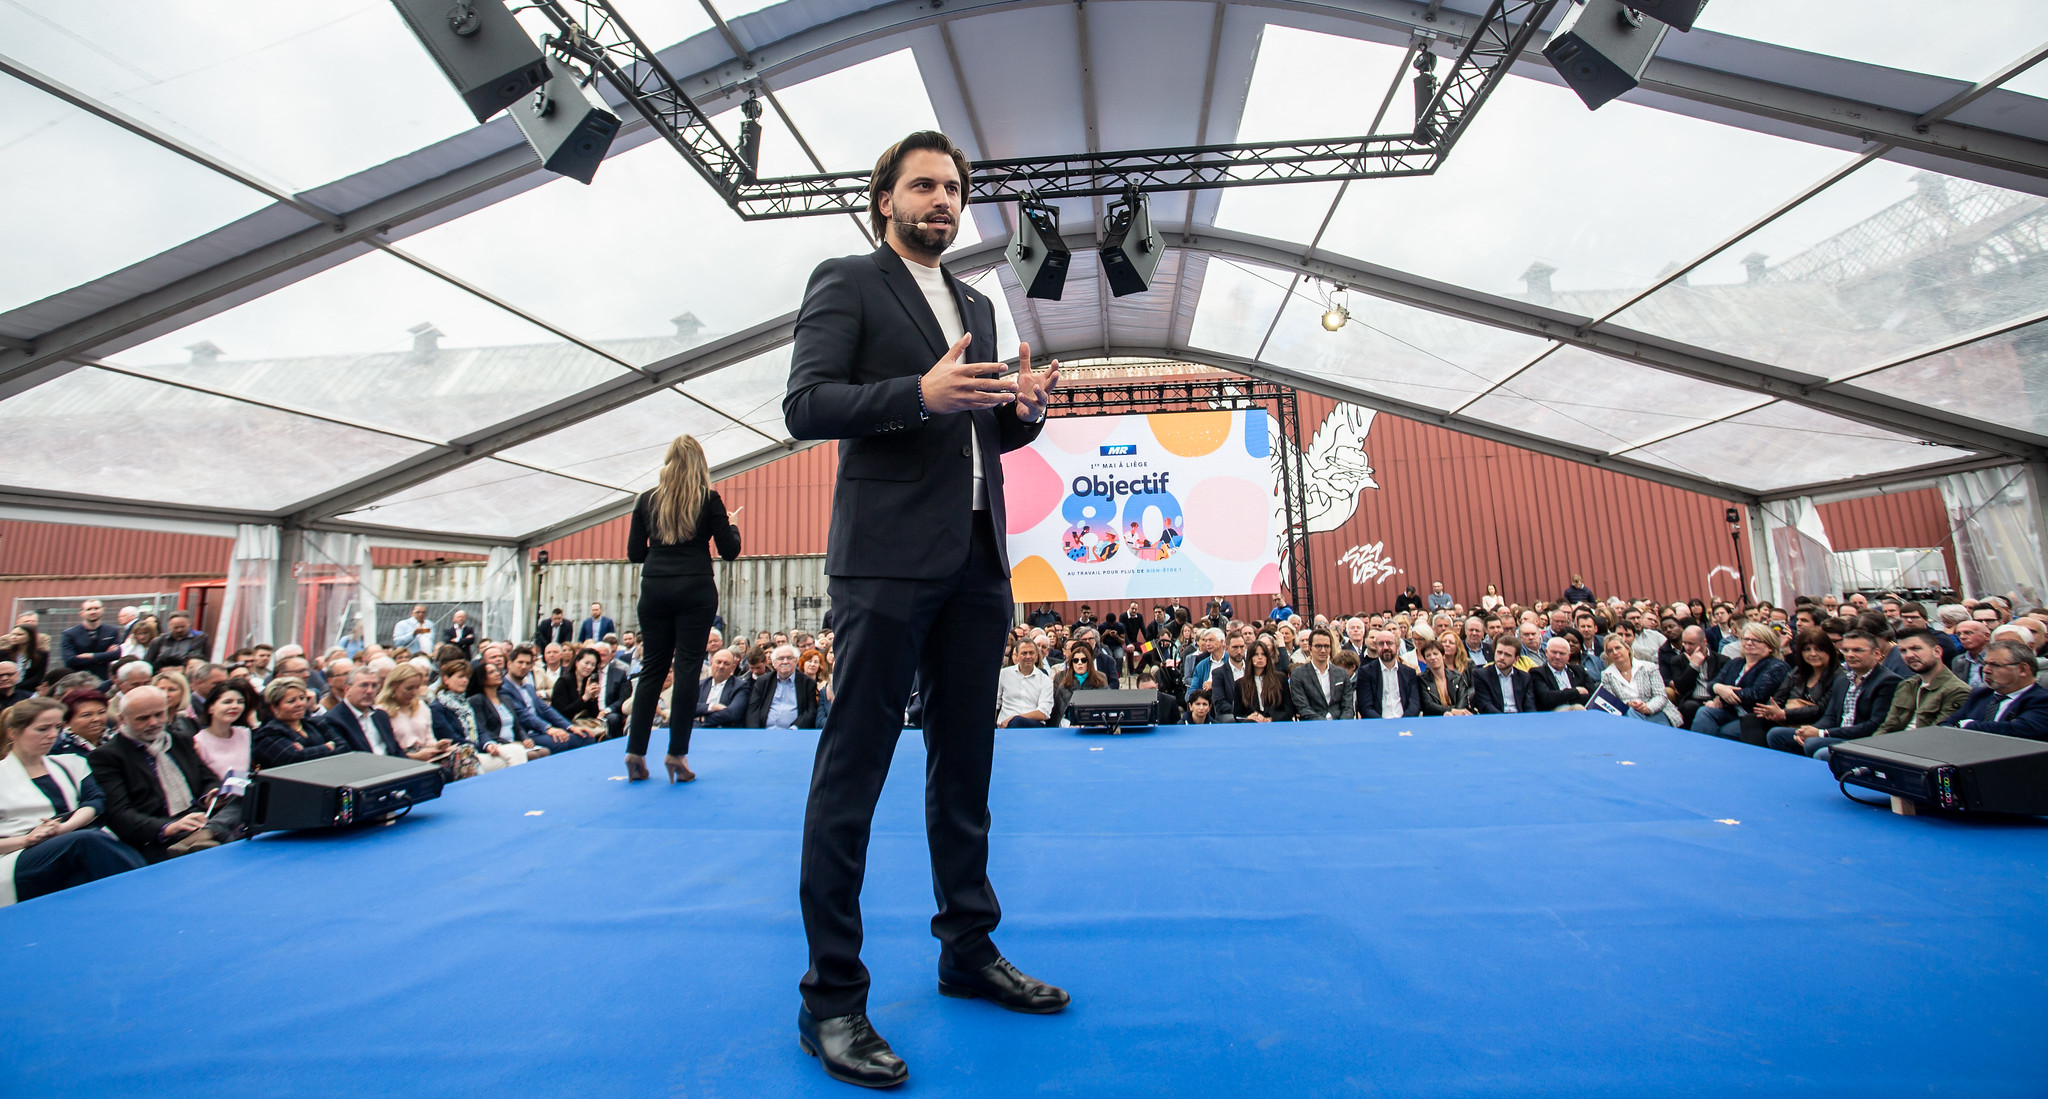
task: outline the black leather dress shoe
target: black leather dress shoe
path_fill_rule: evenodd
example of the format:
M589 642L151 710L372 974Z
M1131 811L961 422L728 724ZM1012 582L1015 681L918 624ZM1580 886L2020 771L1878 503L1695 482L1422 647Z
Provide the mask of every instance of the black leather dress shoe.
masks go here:
M800 1045L806 1053L818 1058L828 1075L839 1081L870 1088L885 1088L902 1084L908 1077L907 1066L872 1027L864 1012L815 1020L806 1007L800 1007L798 1021Z
M965 971L940 966L938 989L942 995L958 998L985 998L1009 1010L1025 1013L1046 1014L1059 1012L1069 1005L1070 997L1064 990L1023 974L1004 958L999 959L977 970Z

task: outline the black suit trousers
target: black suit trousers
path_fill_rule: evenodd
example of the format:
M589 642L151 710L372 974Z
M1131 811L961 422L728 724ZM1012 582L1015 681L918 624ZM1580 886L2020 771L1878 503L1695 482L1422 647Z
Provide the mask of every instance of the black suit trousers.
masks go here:
M829 590L835 614L838 694L821 733L806 810L801 866L800 900L811 964L800 986L806 1006L818 1019L865 1010L870 977L859 956L863 936L860 899L873 814L901 732L913 676L923 684L927 830L937 911L930 928L941 943L940 965L973 970L999 957L989 937L1001 915L987 874L990 782L994 737L994 707L1012 594L988 512L976 512L970 550L960 571L945 580L832 577Z
M675 678L670 700L669 755L686 756L693 727L699 678L712 621L717 609L717 589L711 575L643 578L638 607L642 649L641 672L635 684L628 724L627 754L645 756L659 697L667 670L673 665Z

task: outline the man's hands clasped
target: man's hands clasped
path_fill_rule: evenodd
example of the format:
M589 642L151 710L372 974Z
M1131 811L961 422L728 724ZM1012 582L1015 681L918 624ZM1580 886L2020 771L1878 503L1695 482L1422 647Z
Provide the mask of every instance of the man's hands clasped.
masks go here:
M960 361L972 338L964 334L920 380L920 386L926 412L933 415L998 407L1015 401L1019 418L1033 422L1043 417L1051 392L1057 386L1059 365L1056 359L1042 372L1033 373L1028 342L1019 344L1019 370L1015 378L1003 378L1003 364L991 362L975 363Z

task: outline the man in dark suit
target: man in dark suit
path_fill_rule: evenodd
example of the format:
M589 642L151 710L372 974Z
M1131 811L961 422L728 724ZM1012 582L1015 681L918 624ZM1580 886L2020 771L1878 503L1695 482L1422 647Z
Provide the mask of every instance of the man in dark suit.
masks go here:
M1330 720L1349 719L1355 715L1354 684L1349 674L1331 660L1335 650L1335 639L1327 629L1311 630L1308 660L1295 666L1289 676L1289 688L1297 720Z
M379 683L378 674L364 665L351 672L345 687L341 703L315 719L323 723L336 739L349 745L352 750L390 756L407 755L398 742L388 716L374 705Z
M2048 741L2048 691L2036 685L2033 653L2021 642L2000 640L1990 643L1983 651L1982 673L1986 685L1973 690L1965 704L1940 724L2002 735Z
M1694 715L1712 696L1711 687L1727 659L1714 649L1704 628L1697 624L1683 628L1681 646L1665 646L1659 650L1660 670L1671 698L1679 708L1682 728L1689 728Z
M797 669L798 654L794 647L786 644L776 648L771 656L769 672L752 680L746 704L746 726L752 728L811 728L816 726L818 696L816 680Z
M1358 715L1362 718L1383 718L1418 717L1422 714L1420 681L1416 672L1398 659L1398 642L1392 630L1382 630L1371 634L1367 643L1370 651L1355 676L1355 692Z
M735 674L739 665L738 657L727 649L720 649L710 660L711 675L700 681L696 711L696 724L706 727L731 727L743 725L748 712L751 677Z
M1826 749L1842 741L1867 737L1885 720L1901 678L1882 662L1878 638L1866 631L1856 628L1847 632L1838 648L1844 666L1820 715L1811 726L1769 728L1765 736L1766 746L1826 760Z
M1520 645L1513 633L1503 633L1493 644L1493 664L1471 669L1469 677L1473 690L1473 711L1480 714L1529 713L1538 710L1528 673L1514 667L1520 655Z
M191 735L169 732L168 696L153 685L134 688L123 697L121 727L88 754L88 762L105 798L105 809L99 821L151 863L214 845L232 836L240 820L239 806L225 808L209 822L204 796L217 785L211 773L198 756ZM173 786L167 786L156 756L160 749L171 764Z
M87 672L97 677L104 683L110 679L112 663L121 657L121 633L115 626L103 622L103 605L100 600L90 599L82 603L79 622L61 633L58 649L58 661L69 670Z
M1598 685L1580 664L1570 659L1570 641L1563 637L1552 637L1544 646L1544 660L1528 673L1535 707L1539 711L1584 709Z
M1000 456L1035 439L1058 368L1035 374L1024 346L1015 379L1001 377L992 304L938 266L957 231L967 192L968 161L943 134L913 134L884 153L871 177L869 217L882 245L873 254L828 260L814 271L798 316L784 414L793 438L841 440L825 566L835 618L838 695L821 735L806 813L799 894L812 963L801 983L800 1040L836 1079L872 1086L899 1084L908 1071L866 1019L868 973L858 957L862 934L859 899L872 814L898 738L914 675L923 684L927 823L938 915L940 990L952 996L982 996L1013 1010L1044 1013L1065 1007L1066 993L1017 972L989 939L1000 913L987 874L988 796L998 676L1012 609Z
M549 617L540 621L534 635L535 650L544 651L549 644L567 645L572 641L575 628L573 624L566 621L563 609L558 607L553 609Z
M1211 723L1228 723L1233 722L1238 683L1247 672L1247 644L1242 634L1228 638L1223 657L1212 662L1208 684L1212 697Z
M590 606L590 614L577 625L576 641L600 641L617 631L614 620L603 613L602 603L592 602Z
M451 614L450 624L441 631L440 643L454 645L462 649L466 658L474 660L477 637L475 628L468 620L466 610L458 609Z

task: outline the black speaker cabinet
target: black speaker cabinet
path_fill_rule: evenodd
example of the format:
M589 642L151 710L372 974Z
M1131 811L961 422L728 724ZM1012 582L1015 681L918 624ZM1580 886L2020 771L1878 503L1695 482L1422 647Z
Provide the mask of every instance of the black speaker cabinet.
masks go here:
M545 83L548 73L543 53L500 0L392 0L396 9L481 123Z
M1135 204L1122 232L1106 239L1099 251L1105 276L1114 296L1118 297L1145 292L1149 287L1163 254L1161 243L1153 231L1148 201Z
M1669 28L1665 23L1644 16L1618 0L1589 0L1582 6L1574 6L1544 48L1544 55L1589 108L1596 109L1636 86Z
M1027 297L1054 300L1060 300L1071 257L1070 252L1060 235L1057 208L1048 204L1027 203L1020 204L1020 215L1006 254L1014 272L1025 289Z
M1633 6L1643 14L1666 24L1673 29L1683 32L1690 32L1708 0L1638 0Z
M246 795L244 822L258 832L339 826L380 819L439 796L444 782L438 765L401 757L359 752L346 753L257 771Z
M582 85L576 72L551 57L547 62L550 76L542 88L510 105L510 113L547 170L589 184L618 132L620 123L593 90Z

